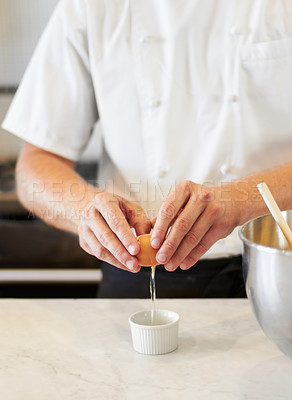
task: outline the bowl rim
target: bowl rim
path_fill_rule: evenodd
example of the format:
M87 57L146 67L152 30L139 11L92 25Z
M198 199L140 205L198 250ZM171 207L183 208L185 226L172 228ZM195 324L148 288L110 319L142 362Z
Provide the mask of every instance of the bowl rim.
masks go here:
M148 325L140 324L136 322L131 319L136 315L142 313L147 313L153 311L146 309L148 310L144 310L138 311L130 315L128 319L131 326L136 327L142 328L143 329L150 330L165 329L173 326L178 324L180 319L180 317L178 313L174 311L170 310L162 309L157 309L154 311L163 312L168 312L172 314L174 318L173 320L165 324L153 325Z
M277 249L277 248L253 242L245 237L244 235L244 231L249 224L264 217L269 216L273 218L271 214L265 214L265 215L252 219L248 221L243 225L241 227L239 231L239 236L243 243L247 244L251 247L259 249L264 250L269 253L274 253L286 256L291 256L292 254L292 250L285 250Z

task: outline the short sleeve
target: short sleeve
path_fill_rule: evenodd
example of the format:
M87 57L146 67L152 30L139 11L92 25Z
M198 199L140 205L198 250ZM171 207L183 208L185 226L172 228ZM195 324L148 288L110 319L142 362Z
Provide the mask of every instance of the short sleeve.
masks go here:
M90 62L88 48L86 8L84 0L60 0L40 40L2 125L3 129L7 130L34 145L74 161L78 160L89 140L93 128L98 118L98 114L93 85L90 68Z

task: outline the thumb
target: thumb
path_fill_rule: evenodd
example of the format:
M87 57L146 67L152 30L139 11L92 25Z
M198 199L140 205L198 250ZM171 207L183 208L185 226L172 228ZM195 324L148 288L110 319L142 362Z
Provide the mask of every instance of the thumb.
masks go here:
M151 222L150 220L148 221L137 221L133 226L136 232L137 236L150 233L151 229Z
M126 212L128 222L130 226L134 228L137 235L147 234L150 233L152 227L150 219L149 219L144 211L141 207L134 203L129 204L128 202L127 207L127 214Z

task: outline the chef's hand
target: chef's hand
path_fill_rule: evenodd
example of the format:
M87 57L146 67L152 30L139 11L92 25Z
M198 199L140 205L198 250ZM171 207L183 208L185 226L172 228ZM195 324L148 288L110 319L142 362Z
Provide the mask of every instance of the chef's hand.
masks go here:
M151 222L146 215L141 207L136 204L115 195L105 192L101 192L96 195L91 203L87 207L83 213L78 229L80 246L88 253L119 268L134 272L138 272L140 267L135 256L140 251L140 247L131 229L132 226L135 230L137 235L149 233L151 228Z
M231 186L211 187L200 185L190 181L183 181L177 185L173 191L162 205L160 209L151 234L151 246L159 250L157 256L157 260L160 264L164 264L167 271L174 271L179 265L182 270L188 269L198 261L201 257L216 241L229 235L239 223L239 219L240 209L236 203Z

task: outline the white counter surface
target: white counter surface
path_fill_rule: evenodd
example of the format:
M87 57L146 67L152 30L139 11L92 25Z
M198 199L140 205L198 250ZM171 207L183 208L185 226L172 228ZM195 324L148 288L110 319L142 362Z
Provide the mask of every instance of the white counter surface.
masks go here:
M128 317L131 313L150 307L150 300L4 300L0 301L0 392L2 400L74 400L135 399L218 400L257 399L270 400L292 399L292 361L285 356L264 336L253 315L247 300L242 299L222 300L171 300L165 299L157 301L158 307L177 311L181 316L178 349L170 354L158 356L147 356L136 353L132 348Z

